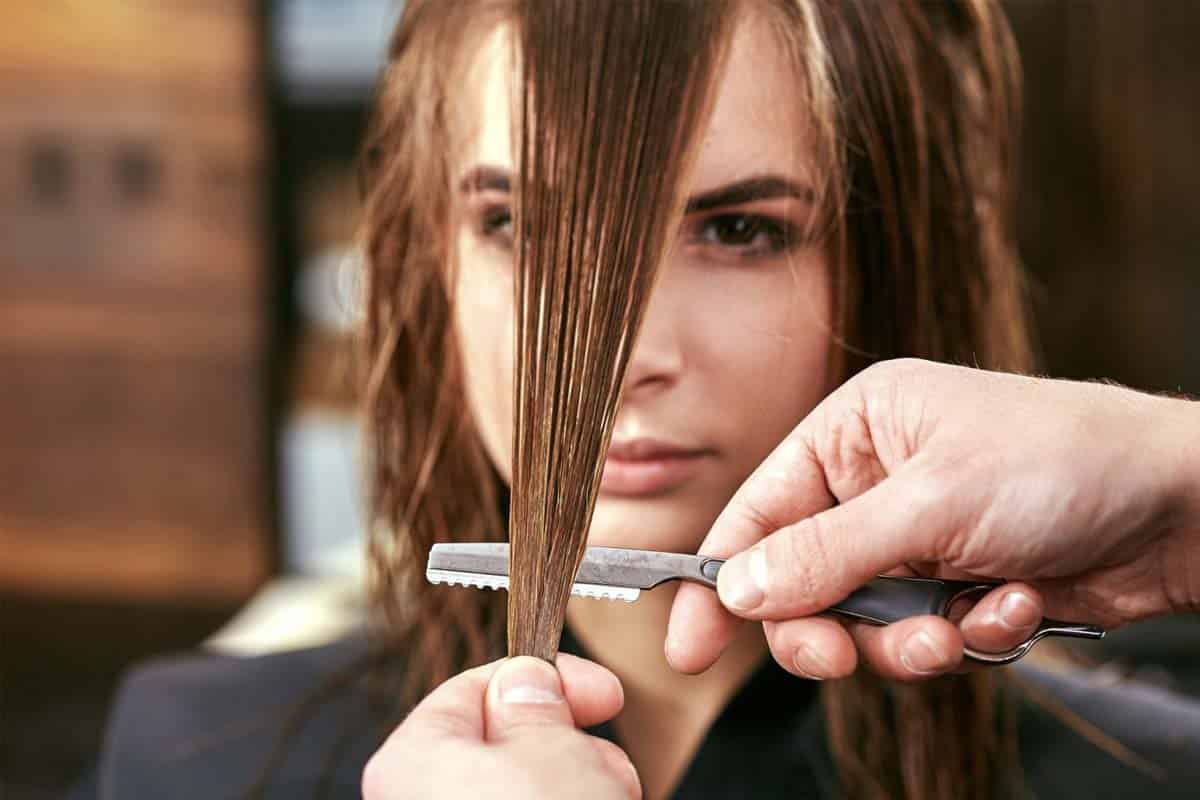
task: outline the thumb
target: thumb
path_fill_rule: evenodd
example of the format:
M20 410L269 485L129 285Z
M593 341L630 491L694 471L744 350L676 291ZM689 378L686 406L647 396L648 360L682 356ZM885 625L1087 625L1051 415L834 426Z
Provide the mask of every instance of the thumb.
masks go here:
M749 548L780 529L830 508L836 502L827 486L824 468L809 443L808 427L821 426L820 415L815 413L781 442L738 490L719 516L699 549L700 554L721 557L730 557ZM668 662L677 670L687 673L701 672L713 664L737 632L738 620L727 612L716 595L703 587L684 584L677 591L670 618L665 649ZM728 564L719 572L723 577L729 568Z
M937 542L944 540L943 532L956 528L949 503L932 480L920 478L907 466L848 502L779 529L754 546L730 559L718 573L718 594L726 607L742 618L765 620L783 620L815 614L838 602L874 576L910 561L941 560L946 554L938 551Z
M485 720L486 740L499 741L511 738L526 730L559 727L574 728L575 722L564 693L561 679L555 668L546 662L527 656L519 656L505 661L492 677L488 687L485 703Z

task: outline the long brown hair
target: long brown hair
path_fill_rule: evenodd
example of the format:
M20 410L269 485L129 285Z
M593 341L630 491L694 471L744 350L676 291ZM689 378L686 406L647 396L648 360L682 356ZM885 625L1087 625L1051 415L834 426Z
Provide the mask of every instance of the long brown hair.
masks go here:
M723 50L722 30L731 5L723 0L624 0L620 3L581 3L577 0L525 0L516 4L514 25L520 32L521 91L515 208L515 356L508 629L508 653L552 660L558 649L570 589L584 551L629 357L661 262L670 245L683 205L683 184Z
M1014 132L1019 101L1017 61L1007 26L994 0L960 2L763 0L736 6L768 12L797 66L797 94L813 121L836 265L833 374L844 380L873 360L909 355L1020 371L1032 366L1011 225ZM503 540L507 491L483 449L468 411L451 315L450 154L445 143L454 140L452 105L471 46L512 11L500 2L409 0L393 40L366 157L366 402L373 481L371 557L374 599L383 614L382 637L405 658L406 693L414 699L456 672L504 653L503 599L491 593L430 589L421 576L430 545L443 540ZM943 679L917 687L897 687L864 675L822 686L829 744L847 797L986 797L996 794L1014 765L999 733L992 680L983 674Z

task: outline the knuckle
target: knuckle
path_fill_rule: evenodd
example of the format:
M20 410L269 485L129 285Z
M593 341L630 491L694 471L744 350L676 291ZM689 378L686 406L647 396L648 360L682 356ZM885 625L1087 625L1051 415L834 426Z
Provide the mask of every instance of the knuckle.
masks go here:
M822 576L828 575L831 560L822 537L822 527L818 517L810 517L774 539L778 545L775 559L769 553L767 561L769 566L774 562L781 565L784 574L780 575L778 570L768 570L768 588L773 589L783 602L790 606L809 607L821 586Z
M942 412L948 391L957 386L956 382L948 381L951 371L963 368L941 363L909 358L888 362L862 388L860 401L880 443L889 450L885 455L889 460L899 462L908 460L927 442L943 416Z
M940 520L942 524L938 527L957 527L956 522L952 515L962 495L957 491L959 465L943 462L933 465L927 465L904 476L904 494L916 524L921 525Z
M897 384L908 383L926 376L936 366L930 362L915 357L904 357L875 362L864 369L860 374L862 383L878 388L891 387Z
M784 656L794 648L795 638L786 625L775 622L765 621L762 627L769 649L778 661L781 656Z
M883 455L879 450L871 424L866 415L866 410L860 406L843 410L829 419L820 455L830 489L837 498L844 502L863 492L886 477L886 472L883 465Z
M795 635L793 631L788 631L785 626L774 626L775 630L767 635L768 647L772 657L782 668L791 673L811 677L815 675L813 671L800 663L797 657L797 651L803 646L803 638Z
M909 504L912 529L920 540L916 543L927 559L968 569L980 566L983 553L987 548L987 538L980 526L987 505L978 498L978 486L964 485L965 464L950 460L927 466L906 476L904 486L906 498Z
M945 467L935 467L920 470L913 474L905 485L905 489L911 503L917 510L923 512L928 509L942 508L952 492L952 473L950 469Z
M746 524L756 530L760 530L767 534L777 529L774 518L757 502L753 500L744 500L738 507L738 513Z
M622 748L611 741L595 737L581 737L579 748L580 752L586 754L592 764L598 769L621 768L627 763L632 769L632 761Z
M394 795L395 776L407 770L407 763L411 756L411 739L405 732L405 726L401 725L391 733L381 746L372 755L363 768L360 780L360 788L364 800L383 800Z
M377 751L368 761L363 771L361 779L361 790L364 800L377 800L385 797L385 787L389 785L385 763L381 756L382 751Z

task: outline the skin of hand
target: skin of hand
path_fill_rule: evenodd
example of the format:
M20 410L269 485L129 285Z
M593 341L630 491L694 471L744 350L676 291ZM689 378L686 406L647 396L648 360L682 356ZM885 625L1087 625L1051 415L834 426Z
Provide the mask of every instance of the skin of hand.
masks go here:
M679 587L666 639L667 660L681 672L701 672L717 659L742 619L762 620L775 660L793 673L812 678L838 678L853 672L860 657L886 677L912 681L957 669L965 642L981 650L1001 651L1023 640L1045 615L1110 627L1156 615L1200 609L1200 403L1144 394L1106 384L1040 379L906 359L876 364L847 382L816 407L745 482L713 525L699 553L731 558L718 575L718 594L690 584ZM939 617L919 617L883 627L844 623L817 614L880 572L1013 580L988 594L956 625Z
M531 799L575 796L619 800L641 798L640 781L627 755L611 742L588 735L578 728L598 724L614 717L624 704L621 684L609 670L589 661L560 653L555 668L530 656L501 660L461 673L437 688L418 705L372 757L364 770L362 788L365 800L405 800L418 798Z

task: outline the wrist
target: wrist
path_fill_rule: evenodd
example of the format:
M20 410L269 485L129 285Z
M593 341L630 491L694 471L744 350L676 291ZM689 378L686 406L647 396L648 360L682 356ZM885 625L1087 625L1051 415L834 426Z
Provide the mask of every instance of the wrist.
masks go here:
M1163 415L1166 422L1166 445L1172 455L1166 461L1168 471L1164 476L1168 484L1166 534L1170 539L1165 550L1168 555L1164 560L1167 571L1174 574L1166 576L1164 585L1171 597L1174 611L1200 612L1200 402L1180 399L1162 399L1169 407L1169 414Z
M1167 401L1173 406L1175 425L1174 443L1178 453L1175 459L1174 492L1177 525L1182 528L1200 532L1200 401L1171 399Z

